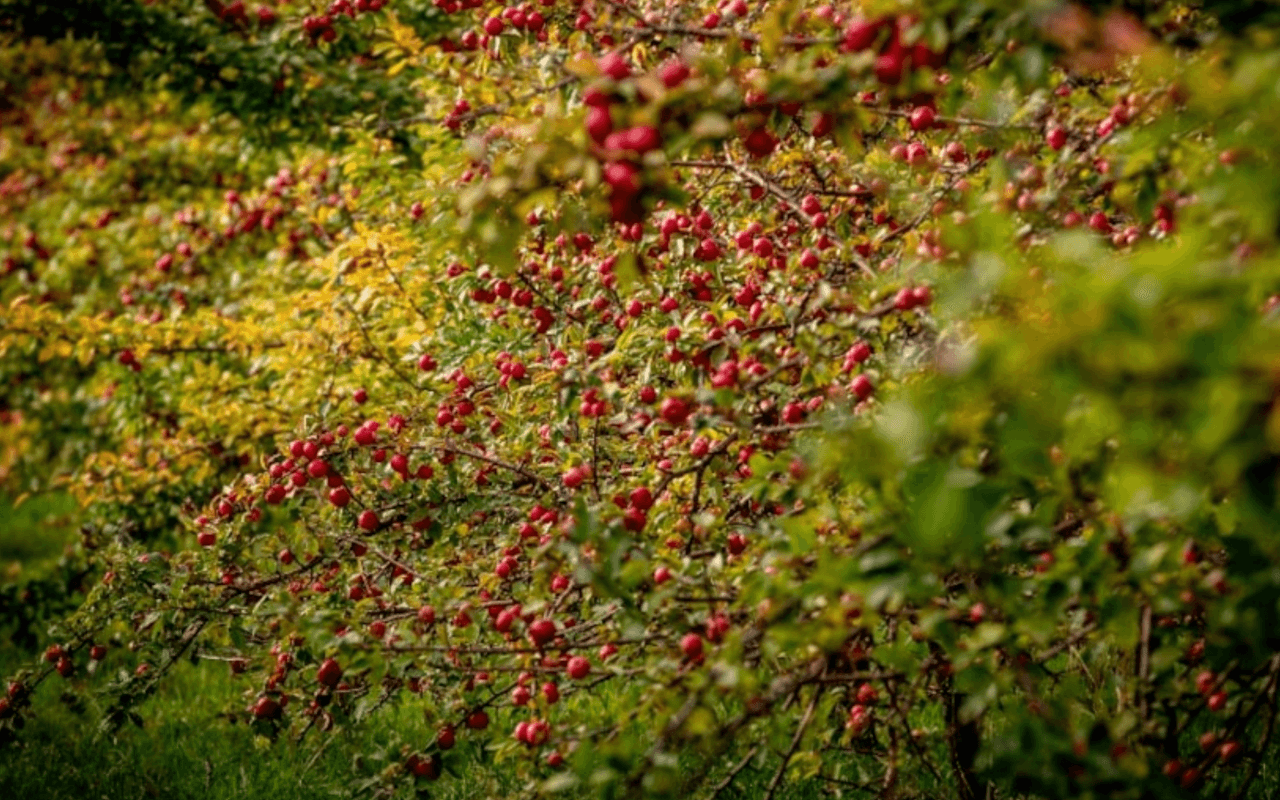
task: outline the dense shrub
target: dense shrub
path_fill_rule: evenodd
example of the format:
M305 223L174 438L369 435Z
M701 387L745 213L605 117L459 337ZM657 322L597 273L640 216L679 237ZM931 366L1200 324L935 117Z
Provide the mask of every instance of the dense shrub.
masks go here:
M466 748L544 792L713 796L750 773L772 798L790 781L815 781L840 794L900 797L1244 797L1270 757L1280 675L1280 549L1277 283L1279 24L1269 3L926 2L704 4L336 0L333 5L114 0L108 3L0 3L0 212L4 253L0 475L11 493L70 491L82 504L82 551L97 582L56 629L43 661L12 677L0 732L18 748L32 688L50 678L108 698L107 725L121 725L181 660L237 673L245 694L227 714L269 736L319 741L392 707L420 708L439 735L380 744L361 789L426 792Z

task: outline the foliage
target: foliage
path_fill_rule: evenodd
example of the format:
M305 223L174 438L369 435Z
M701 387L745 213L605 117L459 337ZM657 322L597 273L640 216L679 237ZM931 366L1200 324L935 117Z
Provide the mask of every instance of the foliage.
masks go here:
M855 797L1262 797L1280 689L1280 418L1277 414L1279 185L1276 21L1244 4L981 2L684 5L656 3L335 2L332 7L112 0L104 4L2 4L0 191L4 246L0 479L14 496L60 490L76 497L93 589L56 627L44 660L14 674L0 732L17 748L48 679L95 700L108 733L131 720L181 663L232 671L244 693L218 711L265 737L313 746L404 714L428 727L378 727L353 792L434 792L480 761L531 793L714 796L750 775L765 799L797 784Z
M84 556L71 546L76 531L68 529L68 521L75 512L75 504L65 497L48 496L28 501L17 508L6 502L0 505L0 515L6 522L0 533L0 621L0 636L29 655L41 642L49 625L73 611L89 587L87 579L93 572ZM6 670L17 665L5 664L2 668Z
M244 122L243 136L257 142L280 143L303 136L335 135L335 144L345 141L340 126L354 117L375 113L405 116L418 102L409 85L417 71L401 69L393 75L387 62L398 54L393 40L366 15L337 16L328 26L303 23L313 46L298 47L298 20L281 21L276 11L264 4L251 18L241 3L137 2L133 0L38 2L7 0L0 2L0 23L22 38L55 41L68 37L92 40L97 58L73 66L86 80L81 88L93 98L164 87L188 104L205 103ZM425 3L405 3L399 9L398 21L415 34L429 38L441 32L441 13ZM379 80L366 79L372 71Z

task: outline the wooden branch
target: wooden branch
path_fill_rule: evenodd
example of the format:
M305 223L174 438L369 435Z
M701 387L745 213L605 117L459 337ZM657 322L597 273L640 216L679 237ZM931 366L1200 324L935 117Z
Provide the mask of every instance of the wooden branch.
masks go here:
M1038 130L1042 126L1032 123L1017 123L962 117L935 115L935 122L965 127L977 127L995 130ZM875 107L868 107L867 110L880 115L903 118L909 118L913 112L904 110Z
M1152 609L1150 604L1145 604L1140 611L1140 633L1135 656L1135 676L1137 680L1135 684L1135 704L1144 723L1149 720L1151 711L1151 695L1149 686L1152 627Z
M723 791L730 786L739 773L750 763L759 750L759 745L754 745L747 753L714 788L709 800L715 800L720 794Z
M545 490L550 490L554 489L550 482L537 474L520 465L504 461L497 458L448 443L441 448L447 452L481 461L518 474L535 483Z
M819 684L814 691L813 696L804 713L794 734L788 750L783 756L782 761L770 782L763 800L772 800L783 779L786 769L798 748L804 734L813 719L818 703L823 693L823 687Z
M1242 800L1252 783L1258 775L1271 740L1274 730L1277 714L1280 709L1276 702L1277 688L1280 683L1280 653L1272 657L1270 664L1270 672L1269 685L1265 692L1270 712L1267 717L1264 733L1256 749L1257 755L1248 775L1232 796L1230 800Z

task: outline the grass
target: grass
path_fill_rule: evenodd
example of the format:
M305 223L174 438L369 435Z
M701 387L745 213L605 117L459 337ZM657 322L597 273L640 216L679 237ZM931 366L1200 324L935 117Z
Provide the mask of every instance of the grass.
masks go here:
M95 708L77 708L59 700L60 685L48 680L32 702L41 712L27 724L20 747L0 750L0 797L28 800L121 800L125 798L198 798L210 800L268 797L281 800L350 795L353 774L368 773L371 765L355 770L353 762L364 757L367 741L394 730L404 736L418 732L426 742L426 725L402 713L393 713L357 733L338 733L331 744L317 752L315 737L301 747L285 740L270 742L242 724L230 724L214 715L220 710L237 704L243 686L223 670L183 665L171 677L160 694L148 700L140 710L145 727L128 726L113 737L97 729ZM517 787L498 786L500 796ZM441 788L458 788L453 781L440 783Z
M219 709L238 706L244 685L216 665L207 663L198 667L183 663L161 690L139 710L146 727L127 726L113 739L97 729L95 708L76 708L60 700L61 684L47 680L32 701L40 713L28 723L18 748L0 749L0 797L27 800L119 800L152 798L206 800L288 800L323 797L349 797L363 780L386 767L368 756L387 740L430 742L435 732L412 706L393 707L362 727L332 734L332 741L318 749L326 734L315 733L303 747L283 739L271 743L245 726L214 717ZM441 800L479 800L483 798L520 797L525 784L487 762L481 753L460 744L450 755L451 770L462 779L446 779L432 785L432 797ZM743 773L739 790L723 796L737 800L762 798L774 766L755 774ZM775 794L776 800L806 800L819 797L815 786L791 786ZM575 797L586 793L569 792L559 796Z
M0 582L16 582L42 573L58 559L75 537L74 517L76 505L73 499L64 495L49 495L31 498L15 507L11 498L0 495Z
M28 800L123 800L155 798L205 800L283 800L354 796L358 785L387 766L370 756L388 741L430 742L437 728L425 722L418 707L410 704L387 708L366 725L324 735L315 731L302 747L284 739L271 742L242 724L231 724L217 712L243 706L242 692L248 685L215 662L179 664L158 693L138 708L145 727L127 726L113 738L97 730L98 708L65 702L60 696L66 685L55 678L42 684L32 702L39 713L28 722L17 747L0 748L0 798ZM440 800L471 800L523 796L524 782L491 763L484 753L460 743L449 755L450 769L457 777L431 784L431 797ZM746 769L724 800L761 800L776 764L771 761L759 770ZM821 796L814 784L783 786L773 800L814 800ZM11 652L0 651L0 674L18 665ZM609 703L608 691L574 699L581 703ZM681 766L687 776L698 769L692 754ZM556 795L567 798L594 796L588 789ZM413 796L404 783L397 797Z

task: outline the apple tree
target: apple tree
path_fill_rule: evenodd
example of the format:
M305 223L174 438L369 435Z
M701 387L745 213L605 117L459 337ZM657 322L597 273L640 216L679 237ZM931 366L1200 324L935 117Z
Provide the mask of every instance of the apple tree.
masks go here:
M364 789L409 794L458 777L463 751L545 793L713 797L751 782L769 799L800 783L848 797L1255 797L1273 744L1280 673L1280 325L1278 15L1268 3L878 2L437 1L0 3L2 308L0 481L10 493L70 492L82 508L75 609L55 624L42 658L12 678L0 708L0 735L17 746L43 680L101 697L108 729L138 718L137 706L184 660L235 673L244 693L229 717L312 746L396 708L423 715L436 735L373 742Z

